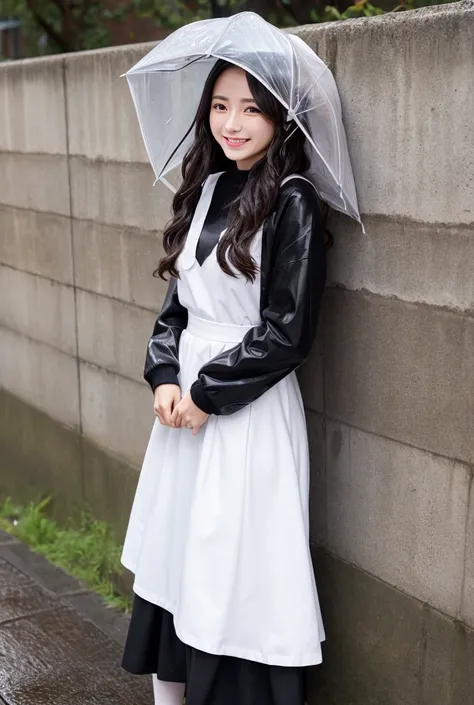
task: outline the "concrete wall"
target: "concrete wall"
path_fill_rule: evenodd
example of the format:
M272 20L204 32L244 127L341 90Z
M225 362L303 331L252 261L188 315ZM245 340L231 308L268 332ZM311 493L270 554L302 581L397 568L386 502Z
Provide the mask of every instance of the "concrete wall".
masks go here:
M312 457L311 528L316 571L328 633L324 667L314 670L311 703L326 705L474 705L474 489L474 181L474 4L462 3L374 19L299 28L298 33L331 65L340 89L366 233L339 215L331 220L336 244L330 255L329 285L317 345L300 377L306 402ZM141 378L145 345L165 289L150 274L161 252L159 234L169 214L170 199L163 187L152 190L152 173L145 156L125 81L118 76L147 51L145 45L0 66L0 158L2 162L0 264L0 442L3 490L24 498L44 489L58 496L58 511L67 513L76 499L85 499L122 534L152 419L150 393Z
M57 511L67 513L74 500L89 500L98 514L113 522L121 536L124 532L130 500L153 419L150 391L141 376L146 346L165 288L150 275L161 254L160 232L168 217L170 200L165 192L152 189L153 178L142 143L125 79L119 75L147 50L138 46L16 63L1 66L0 157L3 178L0 193L0 325L1 349L0 384L4 395L2 431L4 452L13 459L18 451L18 427L22 427L22 473L17 473L17 462L11 461L1 471L6 491L15 491L19 480L22 495L35 496L40 489L61 497ZM42 473L37 471L37 425L50 429ZM41 421L18 409L19 400L44 414ZM62 425L61 444L51 420ZM65 450L57 451L67 442L68 465L63 466Z

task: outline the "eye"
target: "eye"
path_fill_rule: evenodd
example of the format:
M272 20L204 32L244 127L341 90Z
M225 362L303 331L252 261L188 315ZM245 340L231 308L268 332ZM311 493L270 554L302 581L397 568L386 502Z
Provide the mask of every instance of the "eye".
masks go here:
M261 112L257 107L253 106L249 106L246 110L251 112L251 114L261 114Z
M226 106L222 104L218 103L217 103L213 105L213 109L220 111L225 110Z

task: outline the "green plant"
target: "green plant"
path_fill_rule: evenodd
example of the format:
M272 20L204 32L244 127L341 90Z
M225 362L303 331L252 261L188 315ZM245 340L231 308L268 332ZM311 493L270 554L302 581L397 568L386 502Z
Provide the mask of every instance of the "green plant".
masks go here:
M326 5L322 11L312 8L310 13L312 22L316 23L332 21L345 20L360 17L370 17L387 13L420 8L427 5L442 4L450 3L457 0L403 0L397 5L390 9L386 9L374 5L368 0L359 0L341 12L336 6L330 5Z
M125 611L130 608L129 600L119 595L114 585L115 578L123 572L120 562L121 548L114 539L110 527L105 523L94 519L88 509L81 509L75 522L70 520L66 526L60 526L46 513L52 499L47 498L23 507L13 504L9 498L0 507L0 527L29 545L34 550L85 583L88 587L102 596L107 603Z
M117 0L113 4L106 0L0 0L0 16L17 18L21 21L22 33L28 55L55 53L97 48L109 45L109 30L114 23L121 22L132 15L151 19L158 26L173 29L195 20L228 16L244 9L259 11L271 22L281 27L348 19L365 16L372 16L394 11L414 9L427 5L442 4L458 0L377 0L377 6L367 0L359 0L346 9L346 0L333 0L333 5L325 5L323 0L311 0L307 4L290 0L266 0L263 5L260 0L166 0Z

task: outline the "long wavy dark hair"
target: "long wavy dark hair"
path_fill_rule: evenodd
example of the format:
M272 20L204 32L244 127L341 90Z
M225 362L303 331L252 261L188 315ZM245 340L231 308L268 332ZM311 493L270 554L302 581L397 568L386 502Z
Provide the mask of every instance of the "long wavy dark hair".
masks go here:
M305 147L306 138L299 128L285 141L296 125L293 121L286 122L287 110L252 74L246 73L249 89L259 109L275 126L275 133L264 157L253 165L240 195L232 203L229 211L228 226L217 247L217 259L222 270L231 276L237 276L229 263L249 281L254 281L258 270L256 263L250 253L250 245L255 234L276 205L281 182L287 175L306 171L309 167L309 159ZM210 106L215 82L224 70L235 65L219 59L210 72L205 84L193 125L195 129L195 140L182 161L182 182L174 197L172 206L173 216L165 228L163 242L166 254L160 261L154 275L165 279L166 274L179 278L175 262L183 249L192 218L200 196L202 185L209 174L237 168L235 162L228 159L212 134L209 121ZM332 235L326 230L326 246L332 245ZM327 218L327 208L323 203L323 218Z

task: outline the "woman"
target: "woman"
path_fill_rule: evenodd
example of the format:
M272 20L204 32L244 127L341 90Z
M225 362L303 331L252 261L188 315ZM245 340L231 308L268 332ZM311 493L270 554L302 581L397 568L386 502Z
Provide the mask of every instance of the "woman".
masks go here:
M225 61L218 61L209 75L195 119L195 139L182 164L183 181L173 201L173 218L164 232L165 254L156 273L171 278L168 293L148 346L145 375L154 392L156 420L148 446L130 520L122 561L135 575L135 602L122 665L132 673L152 673L156 704L180 704L185 693L187 705L304 705L306 667L320 663L324 635L309 548L308 516L309 464L304 408L294 371L311 352L326 275L324 226L316 191L301 175L309 167L304 135L287 116L285 108L252 76Z

